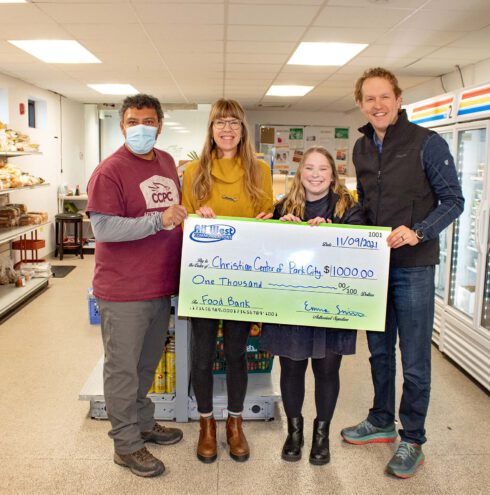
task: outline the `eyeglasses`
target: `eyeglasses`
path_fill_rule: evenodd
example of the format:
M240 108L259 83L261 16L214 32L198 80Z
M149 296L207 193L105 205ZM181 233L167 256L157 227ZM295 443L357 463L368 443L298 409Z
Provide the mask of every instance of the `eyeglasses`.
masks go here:
M226 126L228 124L231 130L237 130L241 128L242 122L239 120L233 120L229 121L221 120L217 120L213 122L214 127L219 130L223 130Z

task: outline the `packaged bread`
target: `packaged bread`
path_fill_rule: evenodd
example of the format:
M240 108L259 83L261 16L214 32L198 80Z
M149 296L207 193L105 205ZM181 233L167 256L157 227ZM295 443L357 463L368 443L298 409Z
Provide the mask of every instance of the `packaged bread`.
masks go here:
M0 217L0 228L9 228L14 227L17 225L18 219L16 218L14 218Z
M48 213L46 212L34 212L30 211L32 212L27 212L28 215L35 215L40 217L41 218L41 222L39 223L44 223L48 221Z
M5 218L18 218L21 214L21 212L19 208L11 206L5 206L0 208L0 217Z
M5 206L16 208L20 211L20 214L24 214L27 213L27 206L24 204L14 204L10 203Z
M43 223L41 215L29 213L20 216L19 221L19 225L21 226L36 225Z

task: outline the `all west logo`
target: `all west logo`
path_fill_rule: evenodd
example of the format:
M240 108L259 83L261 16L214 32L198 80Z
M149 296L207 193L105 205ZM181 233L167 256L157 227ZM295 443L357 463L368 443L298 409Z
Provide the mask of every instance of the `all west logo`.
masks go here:
M205 243L216 242L226 240L232 240L233 236L236 232L235 228L231 226L222 224L215 224L211 225L196 225L194 229L189 236L192 241Z
M173 180L165 177L155 175L140 184L140 188L145 199L147 210L171 206L179 203L179 196L177 188Z

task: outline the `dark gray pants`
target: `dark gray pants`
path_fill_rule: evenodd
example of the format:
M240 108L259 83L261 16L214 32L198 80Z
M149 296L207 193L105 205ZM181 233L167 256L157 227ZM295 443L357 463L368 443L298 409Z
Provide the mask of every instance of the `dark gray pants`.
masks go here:
M154 405L147 395L153 381L155 370L162 354L167 336L171 302L169 296L151 300L132 302L114 302L97 299L101 317L102 335L105 354L104 367L104 391L107 413L112 426L109 436L113 439L116 452L123 454L135 452L144 446L140 432L151 430L155 424L154 415Z

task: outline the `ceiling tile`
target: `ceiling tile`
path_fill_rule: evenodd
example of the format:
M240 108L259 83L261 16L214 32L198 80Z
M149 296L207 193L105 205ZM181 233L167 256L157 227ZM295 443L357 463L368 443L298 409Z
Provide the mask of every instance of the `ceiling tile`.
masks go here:
M268 5L261 5L253 6L246 4L230 4L228 11L228 21L230 24L243 25L282 26L308 26L312 21L319 8L314 6L282 5L280 7Z
M315 20L314 25L317 26L336 27L341 26L349 28L365 28L367 25L376 26L379 31L388 29L404 19L411 14L412 9L391 9L387 6L379 7L369 3L365 8L355 7L333 7L327 6Z
M43 12L52 19L60 23L73 23L77 24L92 23L129 23L134 22L134 13L127 2L119 2L116 9L112 3L102 1L94 4L78 3L60 4L62 3L36 3L39 13Z
M243 26L235 24L230 24L227 31L227 39L234 41L266 41L279 42L277 41L295 42L299 41L304 32L304 27L292 26L288 27L275 25L266 27L266 29L262 26Z
M189 26L192 25L220 24L224 23L224 6L218 3L197 4L193 3L177 2L175 3L138 3L134 4L135 11L143 23L154 23L160 19L161 29L166 25L173 25L177 24Z

